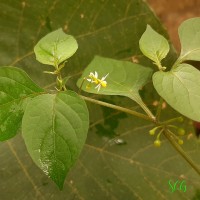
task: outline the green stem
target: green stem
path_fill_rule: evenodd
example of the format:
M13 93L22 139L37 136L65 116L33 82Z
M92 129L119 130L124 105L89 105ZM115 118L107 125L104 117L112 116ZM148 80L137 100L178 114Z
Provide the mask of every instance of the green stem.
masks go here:
M86 79L87 78L83 78L83 79L79 88L78 94L80 95L81 94L81 90L84 83Z
M119 111L127 113L138 117L144 119L148 121L154 122L153 118L150 117L141 113L122 107L118 106L112 104L97 100L84 96L80 95L80 97L87 101L100 105L114 109L119 110Z
M163 71L167 68L165 67L163 67L159 59L158 60L158 56L157 54L156 61L154 62L155 66L156 64L159 70L159 71Z
M152 120L153 121L155 121L155 117L146 105L143 101L137 103L141 106L141 107Z
M156 121L159 121L162 108L163 101L164 101L162 97L160 97L159 103L156 113Z
M200 175L200 170L194 162L181 147L173 138L171 135L172 135L171 131L167 130L165 130L164 133L165 136L176 150L177 151L178 151L181 156L185 159L196 172Z
M160 62L159 61L159 60L156 62L155 63L157 66L159 70L159 71L163 71L163 68Z
M183 122L183 118L181 117L175 117L177 118L173 118L169 120L159 123L159 124L164 125L171 124L169 123L176 122Z
M65 86L64 84L63 86L63 79L61 73L61 72L62 71L58 70L57 76L57 80L56 83L57 81L58 90L61 91L66 91L67 90Z

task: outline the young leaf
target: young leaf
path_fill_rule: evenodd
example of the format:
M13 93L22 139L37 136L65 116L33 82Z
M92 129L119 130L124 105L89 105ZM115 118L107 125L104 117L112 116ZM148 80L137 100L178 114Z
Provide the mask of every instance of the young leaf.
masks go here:
M17 131L21 125L22 118L24 110L25 105L30 97L37 95L37 93L43 92L43 89L39 88L28 76L24 71L18 68L10 67L0 67L0 141L3 141L13 137L17 134Z
M169 51L169 45L167 40L161 35L152 29L150 25L147 25L146 31L143 34L140 40L139 41L139 45L140 49L145 56L152 60L159 66L162 59L165 58Z
M101 56L96 56L84 71L81 77L77 83L78 87L87 92L91 93L107 95L115 95L126 96L137 102L141 106L143 107L143 103L138 92L150 79L152 74L152 69L133 63L126 61L118 61L113 59L100 57ZM100 83L100 89L98 90L99 83L95 84L96 83L89 83L87 80L90 73L95 73L95 70L98 74L98 79L100 80L106 76L105 80L107 83L106 87L103 87Z
M160 96L164 98L169 105L170 105L176 110L187 117L192 119L196 121L200 121L200 72L189 64L181 64L176 68L168 72L161 72L161 71L154 73L153 78L153 83L155 88Z
M200 61L200 17L196 18L189 19L185 21L180 25L179 30L179 34L181 45L181 50L180 59L181 61L190 60Z
M71 167L77 159L81 151L86 139L89 122L88 111L85 102L75 93L71 91L61 92L57 94L44 94L36 97L27 105L22 122L22 134L28 151L36 165L40 168L57 184L60 189L62 189L66 175Z
M56 67L57 66L70 57L75 53L78 47L78 45L76 41L73 36L65 34L62 30L63 29L59 29L55 31L48 34L40 40L37 44L34 49L34 51L36 55L36 59L41 63L51 65Z

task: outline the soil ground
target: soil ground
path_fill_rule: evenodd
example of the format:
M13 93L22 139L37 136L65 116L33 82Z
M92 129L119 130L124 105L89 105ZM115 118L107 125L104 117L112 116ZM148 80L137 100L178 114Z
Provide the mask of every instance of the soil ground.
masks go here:
M167 29L172 42L177 50L177 52L180 52L180 45L178 37L178 26L185 20L194 17L200 17L200 0L146 0L150 5L156 14Z

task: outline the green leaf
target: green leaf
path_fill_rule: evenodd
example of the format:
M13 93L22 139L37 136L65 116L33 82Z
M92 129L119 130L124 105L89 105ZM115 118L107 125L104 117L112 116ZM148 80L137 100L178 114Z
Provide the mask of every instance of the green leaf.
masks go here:
M28 99L34 96L43 91L43 89L39 88L29 77L24 71L18 68L10 67L0 67L0 141L3 141L13 137L17 134L17 131L21 125L22 118L24 111L24 109Z
M78 87L85 91L92 93L98 94L109 95L115 95L126 96L136 101L136 102L141 101L138 91L150 80L152 73L152 69L150 68L144 67L138 64L133 63L126 61L118 61L113 59L100 57L101 56L96 56L91 62L85 69L81 77L77 83ZM86 80L91 78L89 76L90 72L95 73L95 70L98 74L98 79L102 80L101 79L107 75L106 79L107 85L106 87L101 87L99 91L95 87L99 84L90 83ZM89 85L90 89L87 89ZM85 81L83 81L84 79L85 77Z
M75 93L71 91L61 92L57 94L44 94L34 98L27 106L22 123L22 132L25 143L29 153L36 164L40 168L57 184L60 189L62 190L65 178L69 170L78 158L86 139L89 122L88 111L85 102Z
M65 34L62 30L63 29L59 29L57 30L52 32L48 34L40 40L34 48L34 51L36 55L36 59L40 62L44 64L52 65L56 67L69 58L75 53L78 47L78 45L76 41L73 36Z
M152 29L150 25L147 25L146 31L143 34L140 40L139 41L139 45L140 49L145 56L152 60L158 65L160 65L161 60L164 58L165 58L169 51L169 45L167 40L161 35Z
M154 73L153 78L153 83L155 88L160 96L164 98L167 102L170 105L176 110L187 117L192 119L196 121L200 121L200 71L188 64L180 64L178 67L168 72L161 72L161 71Z
M180 61L190 60L199 61L200 61L200 17L196 18L189 19L185 21L180 25L179 30L179 35L181 44L181 48Z

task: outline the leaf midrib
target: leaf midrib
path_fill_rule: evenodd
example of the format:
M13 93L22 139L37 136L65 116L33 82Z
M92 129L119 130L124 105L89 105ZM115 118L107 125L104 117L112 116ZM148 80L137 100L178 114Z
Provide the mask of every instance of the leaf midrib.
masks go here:
M197 48L193 49L189 51L188 51L183 55L180 57L181 62L184 62L182 61L187 60L187 57L185 60L185 56L186 57L190 54L196 51L200 51L200 48Z

